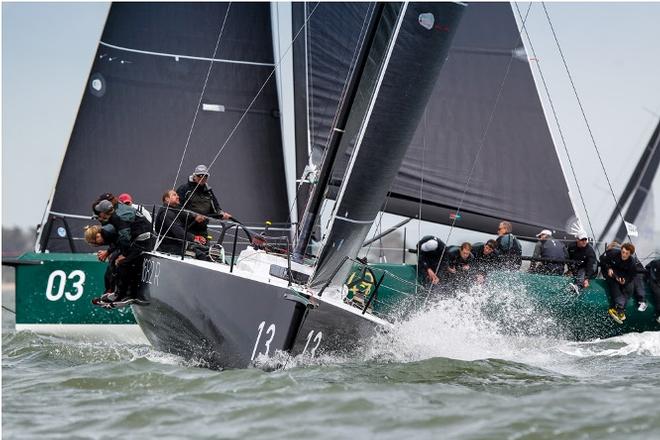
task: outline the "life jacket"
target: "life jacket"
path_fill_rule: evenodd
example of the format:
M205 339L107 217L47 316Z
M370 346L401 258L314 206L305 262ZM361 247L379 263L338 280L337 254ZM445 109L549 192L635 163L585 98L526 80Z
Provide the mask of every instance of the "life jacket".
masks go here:
M565 245L561 242L551 238L542 241L541 250L541 257L550 259L563 260L566 258L566 249Z

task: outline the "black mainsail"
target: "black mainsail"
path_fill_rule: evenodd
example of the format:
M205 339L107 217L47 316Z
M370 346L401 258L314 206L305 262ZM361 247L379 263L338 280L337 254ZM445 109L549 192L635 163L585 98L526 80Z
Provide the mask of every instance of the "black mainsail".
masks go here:
M269 3L240 3L115 3L111 6L55 189L39 245L42 251L71 251L69 234L81 237L81 227L90 220L74 218L91 215L91 203L101 192L130 193L136 201L147 204L158 203L163 192L172 186L184 147L188 145L177 184L184 182L195 165L210 162L274 68ZM289 205L286 192L276 82L270 78L213 168L211 181L223 207L245 222L287 222ZM208 69L213 64L194 129L189 144L187 139ZM216 56L212 58L227 8L229 13ZM75 240L76 249L90 251L84 242ZM75 216L66 218L67 233L62 214Z

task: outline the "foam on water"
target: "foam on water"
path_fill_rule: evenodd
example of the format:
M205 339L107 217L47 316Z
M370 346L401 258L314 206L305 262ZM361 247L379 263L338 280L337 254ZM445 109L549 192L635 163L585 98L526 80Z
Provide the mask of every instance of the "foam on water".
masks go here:
M580 358L587 357L610 357L635 355L653 357L660 357L660 332L646 332L644 333L632 333L603 340L598 339L593 341L583 342L567 343L559 349L563 352L568 355Z
M576 364L575 357L602 356L660 356L660 332L651 332L643 334L630 334L601 341L575 342L567 339L563 330L522 287L508 284L491 290L476 286L468 292L442 297L437 297L422 310L397 322L393 330L376 337L369 346L367 358L371 359L405 363L438 357L469 361L495 358L515 362L520 362L565 374L584 375L590 373L584 365Z

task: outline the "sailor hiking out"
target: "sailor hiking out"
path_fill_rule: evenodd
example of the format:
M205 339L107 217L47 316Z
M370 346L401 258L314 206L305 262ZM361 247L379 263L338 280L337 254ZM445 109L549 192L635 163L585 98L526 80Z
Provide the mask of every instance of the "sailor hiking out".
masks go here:
M106 291L101 297L96 299L96 303L115 303L130 300L138 300L137 291L140 272L142 268L143 259L142 252L150 250L153 246L152 225L142 214L130 206L116 202L116 198L107 193L93 205L93 209L102 225L111 225L116 232L116 240L113 244L119 253L114 260L114 291Z

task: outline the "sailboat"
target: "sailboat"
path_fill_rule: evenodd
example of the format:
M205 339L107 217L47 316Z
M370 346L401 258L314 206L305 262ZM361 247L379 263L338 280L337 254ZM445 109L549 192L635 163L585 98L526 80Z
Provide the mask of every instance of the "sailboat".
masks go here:
M219 57L211 59L227 4L112 4L91 72L63 165L40 231L36 252L24 255L17 263L16 329L86 332L108 335L143 337L129 309L106 311L91 306L91 298L102 292L104 267L79 237L82 225L92 223L89 204L104 190L130 191L135 200L151 201L174 184L174 167L185 173L199 163L207 163L217 150L219 139L226 139L246 106L245 96L254 96L279 59L283 59L272 80L267 82L243 123L253 128L236 132L233 142L241 147L228 148L214 169L222 205L251 226L271 220L270 234L285 235L291 224L303 219L309 193L306 186L294 187L297 176L317 178L329 145L336 141L335 120L348 74L372 4L365 3L323 4L308 3L232 4L226 32L242 32L247 49L223 46ZM385 212L492 233L500 219L512 220L516 235L532 238L540 229L551 228L557 236L568 236L575 212L509 3L474 3L467 7L446 62L387 197L379 207ZM413 265L388 264L386 277L368 308L387 322L402 302L398 292L416 292L416 273ZM637 327L617 328L607 321L593 331L592 316L599 316L605 294L602 290L591 293L598 306L569 325L577 338L602 337ZM352 149L339 149L330 174L324 204L337 197ZM547 280L529 285L528 293L563 297L565 278L521 275L527 280ZM193 132L190 128L208 63L214 63ZM317 220L306 230L309 248L296 250L302 255L318 244ZM420 15L417 22L437 30L445 26ZM281 56L297 31L303 31L292 43L293 60ZM245 79L235 88L227 88L225 77ZM474 178L466 189L469 167L476 156ZM375 268L371 290L385 271ZM106 173L82 164L106 164ZM519 167L518 163L545 163L539 168ZM313 333L307 348L312 349L319 335ZM399 113L399 103L394 101L390 112ZM160 272L146 270L147 281ZM370 275L361 265L356 276ZM181 160L181 150L188 144L188 154ZM281 86L292 82L293 94ZM76 185L81 178L95 185ZM335 260L330 251L321 258ZM279 260L278 266L287 268L288 262ZM303 270L292 260L295 272ZM534 185L540 180L554 185ZM550 303L557 313L564 309ZM397 283L397 277L413 283Z
M393 181L439 73L464 6L456 3L377 3L369 8L352 71L343 96L342 114L338 115L334 127L338 135L332 136L315 186L306 209L299 240L302 257L292 262L292 251L280 256L261 249L246 249L237 256L232 248L236 264L222 265L178 258L155 251L147 253L140 290L149 305L132 307L135 317L150 343L158 349L203 362L212 368L247 367L261 355L269 356L276 352L313 355L343 353L357 348L378 330L388 328L388 323L366 310L345 303L341 292L345 279ZM307 230L320 204L315 201L325 194L339 152L350 151L350 161L338 193L330 225L317 258L309 259L305 256ZM395 113L390 110L395 103L399 107Z
M493 3L467 10L455 39L452 54L445 67L415 137L418 151L407 158L393 187L385 211L464 229L493 234L500 220L512 220L514 232L523 239L532 240L541 229L551 229L555 238L573 240L578 218L548 126L511 8L503 4ZM635 331L659 331L660 327L654 318L653 305L647 292L648 309L644 312L637 311L637 303L630 301L627 312L628 318L622 326L612 322L607 315L608 295L604 280L598 278L578 296L571 292L569 277L522 273L491 273L484 288L491 292L515 291L535 304L539 319L553 318L563 337L580 340L609 337ZM387 316L415 302L425 304L426 294L420 294L415 264L376 263L369 266L373 272L362 288L361 296L368 298L377 279L387 273L373 302L375 314ZM605 236L630 196L635 194L623 218L633 224L654 179L658 166L658 128L656 128L600 240ZM438 118L433 120L434 127L429 127L428 113L436 115L452 115L452 119ZM628 235L623 221L616 239L623 240ZM424 147L426 143L433 145L441 143L444 148L436 150ZM517 318L515 313L506 325L516 327ZM434 136L443 136L440 141L428 142ZM433 158L432 154L443 154L442 159ZM482 29L478 33L467 29ZM352 275L358 277L360 269Z

